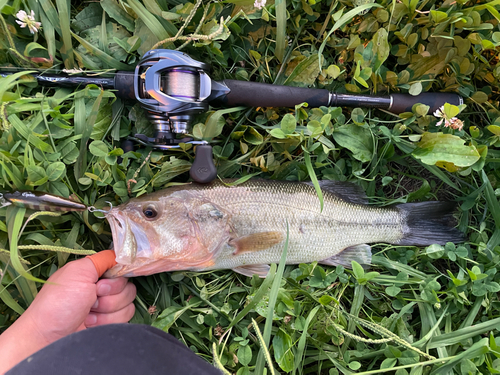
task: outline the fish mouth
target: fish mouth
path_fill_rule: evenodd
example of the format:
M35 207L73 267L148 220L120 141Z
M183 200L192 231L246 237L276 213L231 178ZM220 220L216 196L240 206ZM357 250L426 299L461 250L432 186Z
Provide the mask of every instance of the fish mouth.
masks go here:
M109 278L124 276L134 276L132 271L154 261L152 246L148 234L141 224L136 222L121 211L117 209L112 209L105 215L110 225L111 229L117 265L112 268L105 273L104 277Z

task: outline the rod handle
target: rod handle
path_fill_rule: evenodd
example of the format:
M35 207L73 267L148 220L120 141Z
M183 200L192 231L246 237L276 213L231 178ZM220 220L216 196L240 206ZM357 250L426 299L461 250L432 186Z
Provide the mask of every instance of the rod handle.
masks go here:
M236 80L224 80L222 83L230 89L229 93L221 99L222 103L227 106L238 106L240 105L252 107L292 107L303 102L307 102L310 107L328 106L330 94L328 90L324 89L315 89L287 86Z
M391 112L398 114L405 112L412 112L412 106L418 103L424 104L430 107L428 114L432 114L446 103L458 106L458 105L463 104L463 98L459 95L455 93L432 92L428 92L414 96L407 94L390 94L391 100L391 104L388 110Z

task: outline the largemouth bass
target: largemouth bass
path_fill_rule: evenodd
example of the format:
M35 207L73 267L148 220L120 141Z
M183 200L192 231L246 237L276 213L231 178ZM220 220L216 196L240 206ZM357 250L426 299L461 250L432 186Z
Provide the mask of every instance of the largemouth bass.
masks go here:
M255 274L265 278L271 263L278 263L283 251L288 231L287 265L317 261L324 264L350 267L352 259L361 264L371 264L371 252L369 243L383 242L392 244L421 246L463 241L462 233L454 228L453 212L456 206L454 202L432 202L410 203L381 208L367 205L367 200L362 189L356 185L331 181L320 181L324 199L324 207L321 213L317 194L313 186L307 183L264 180L252 180L237 186L229 187L217 181L207 185L191 184L169 188L136 198L109 210L105 215L111 226L117 265L105 273L107 277L147 275L165 271L188 270L201 271L219 269L230 269L248 276Z

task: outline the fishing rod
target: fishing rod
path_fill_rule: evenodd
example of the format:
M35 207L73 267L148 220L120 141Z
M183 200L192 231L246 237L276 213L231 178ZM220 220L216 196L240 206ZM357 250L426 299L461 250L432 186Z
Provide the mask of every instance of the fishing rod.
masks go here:
M155 127L155 137L149 137L143 134L135 134L134 140L138 143L160 149L178 148L180 143L190 143L197 146L195 158L190 173L194 181L205 183L214 180L217 173L212 157L212 149L208 142L194 140L186 135L190 133L192 121L195 115L207 111L209 106L292 107L306 101L310 107L331 106L365 107L382 109L398 114L411 111L413 105L420 103L430 106L429 112L433 113L446 103L457 105L463 104L462 97L454 93L425 93L415 96L404 94L392 94L380 96L334 93L324 89L304 88L235 80L214 81L208 75L209 65L193 59L183 52L163 49L147 51L133 72L119 71L112 78L47 74L32 74L41 85L56 87L76 87L89 84L95 84L105 89L113 89L117 97L137 100L146 112L147 117ZM177 135L185 135L178 139Z

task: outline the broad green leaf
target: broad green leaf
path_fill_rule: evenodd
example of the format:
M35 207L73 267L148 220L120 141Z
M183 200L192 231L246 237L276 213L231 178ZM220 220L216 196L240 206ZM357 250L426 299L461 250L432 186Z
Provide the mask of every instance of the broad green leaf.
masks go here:
M430 165L434 165L438 162L447 162L455 164L458 167L467 167L473 165L481 156L474 145L466 146L463 144L466 142L459 137L451 134L435 133L426 132L423 135L421 140L418 144L412 155L426 164Z
M421 93L423 88L421 83L420 82L416 82L411 85L409 90L409 94L415 96L420 94Z
M205 130L203 136L203 140L210 141L214 138L221 134L225 121L223 115L236 112L245 109L245 107L233 107L235 108L230 108L222 110L218 110L211 115L206 124Z
M373 147L372 134L370 130L364 127L353 124L348 124L337 128L335 132L332 135L336 143L352 152L354 158L363 162L367 162L371 160L373 156Z
M48 179L45 169L43 167L34 165L30 165L26 168L27 170L29 183L32 185L40 185L46 182Z
M282 370L286 372L289 372L293 370L294 356L292 350L293 343L291 337L287 333L280 329L277 334L273 337L273 341L274 356L276 361Z
M294 115L290 114L286 114L282 119L280 125L281 131L285 134L291 134L295 132L296 126L296 119ZM271 134L273 134L272 131Z
M435 10L431 10L430 12L431 16L435 23L439 23L447 19L448 18L448 14L444 12Z
M89 151L95 156L99 157L103 157L107 156L109 151L108 147L103 141L97 140L89 144Z
M238 348L237 355L239 361L242 365L247 366L250 362L252 359L252 351L250 347L251 346L246 345L245 346L241 346Z
M299 84L303 86L308 86L313 84L318 76L320 72L318 62L319 58L317 54L313 54L300 62L294 69L290 75L283 84L286 85L291 85L292 83Z
M390 45L388 42L388 34L386 28L379 28L373 37L372 42L373 40L373 52L377 55L374 69L376 73L382 65L387 59L390 53Z
M66 171L66 167L64 163L57 161L59 162L52 163L47 167L46 172L49 181L56 181L62 177Z

